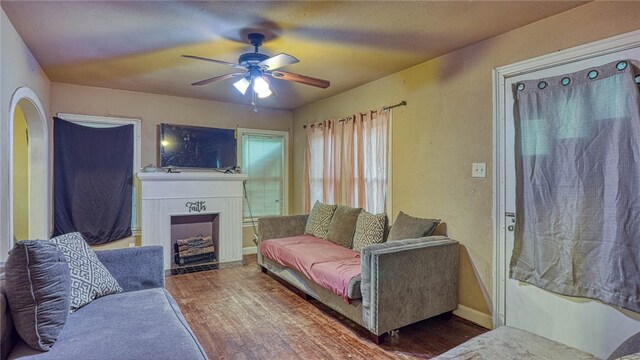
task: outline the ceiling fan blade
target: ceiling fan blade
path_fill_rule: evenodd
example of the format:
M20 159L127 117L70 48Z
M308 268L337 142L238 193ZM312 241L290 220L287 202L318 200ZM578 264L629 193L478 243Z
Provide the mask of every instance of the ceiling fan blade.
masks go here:
M238 64L228 62L224 61L207 58L197 56L189 55L180 55L183 57L191 59L206 61L220 64L225 65L231 66L235 68L241 69L245 69L244 67Z
M288 72L280 71L273 71L271 72L265 72L268 74L277 79L296 82L325 89L329 87L330 83L329 81L320 79L298 74Z
M240 76L244 76L246 74L244 73L229 73L231 74L227 74L206 79L196 82L195 82L190 85L195 86L200 86L208 84L219 81L221 81L229 79Z
M258 65L264 69L269 70L274 70L286 66L294 64L299 62L298 59L290 55L283 53L281 53L260 62Z

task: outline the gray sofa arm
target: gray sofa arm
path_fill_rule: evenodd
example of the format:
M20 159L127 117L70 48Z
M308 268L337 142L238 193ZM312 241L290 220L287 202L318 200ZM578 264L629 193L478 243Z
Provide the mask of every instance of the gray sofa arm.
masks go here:
M99 259L109 271L113 275L125 292L154 288L164 287L163 249L162 246L145 246L111 250L94 251Z
M640 352L640 332L633 335L622 343L608 358L608 360L613 360L625 356Z
M258 229L259 241L269 239L290 237L292 236L303 235L306 225L308 214L303 215L277 216L258 218Z
M423 238L389 242L370 246L362 250L361 258L362 268L362 299L363 322L370 332L379 335L412 323L453 310L457 308L458 258L458 242L443 236L433 236Z
M257 258L259 266L263 264L263 257L259 249L260 243L264 240L279 238L291 237L292 236L303 235L305 230L308 214L303 215L277 216L258 218L258 249Z

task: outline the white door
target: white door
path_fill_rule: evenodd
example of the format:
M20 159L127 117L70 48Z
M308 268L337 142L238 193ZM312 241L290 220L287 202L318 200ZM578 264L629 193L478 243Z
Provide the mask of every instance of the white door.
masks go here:
M515 202L514 129L514 100L511 89L513 84L526 79L537 79L569 73L623 59L631 59L636 66L640 66L640 47L635 48L572 63L509 78L505 84L505 131L505 191L506 241L502 268L504 272L505 309L504 318L505 324L532 332L586 351L606 359L616 347L630 336L640 331L640 314L613 306L607 305L595 300L558 295L516 280L509 279L509 263L513 247L513 232L510 226L515 220L511 215L516 213Z

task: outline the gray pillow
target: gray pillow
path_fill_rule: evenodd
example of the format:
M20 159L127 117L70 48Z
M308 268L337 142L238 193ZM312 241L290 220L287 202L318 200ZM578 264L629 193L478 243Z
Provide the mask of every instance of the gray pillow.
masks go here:
M16 331L25 343L36 350L47 351L54 345L69 315L70 297L70 270L64 255L54 243L46 240L25 240L16 243L10 253L5 268L6 293L9 307Z
M417 238L428 236L432 233L440 222L440 219L424 219L410 216L400 211L400 212L395 222L391 228L388 236L387 241L392 241Z
M316 201L310 214L308 218L305 230L305 234L309 234L319 238L326 239L330 223L332 219L334 213L337 207L336 205L329 205L323 204L318 201Z
M17 336L11 315L6 295L6 285L4 269L4 264L0 264L0 359L7 359L11 349L12 350L18 336Z
M50 241L58 245L68 262L71 276L71 303L70 310L73 312L97 298L107 295L122 292L123 290L116 280L106 268L99 260L94 252L88 245L80 233L76 232L57 236Z
M356 228L353 241L353 251L360 251L364 248L370 245L384 242L384 234L386 226L386 222L387 218L385 213L375 214L371 214L366 211L362 210L358 217L356 224Z
M349 248L351 248L355 231L357 219L362 209L360 208L354 208L347 206L339 205L335 211L331 220L326 239L336 244Z

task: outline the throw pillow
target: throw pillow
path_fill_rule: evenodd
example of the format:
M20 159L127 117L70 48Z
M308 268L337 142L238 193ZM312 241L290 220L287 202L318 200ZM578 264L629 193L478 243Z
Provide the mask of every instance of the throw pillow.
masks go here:
M327 236L327 240L339 245L349 248L351 249L358 217L362 209L360 208L354 208L347 206L339 205L336 209L329 225Z
M305 234L309 234L319 238L325 239L327 235L330 223L332 219L334 213L337 207L336 205L329 205L323 204L318 201L316 201L310 214L308 218L305 230Z
M107 295L122 292L123 290L116 280L99 260L94 252L88 245L80 233L76 232L58 236L52 239L52 240L60 249L68 262L71 276L71 305L70 310L73 312L97 298Z
M353 242L353 251L360 251L364 248L372 244L384 242L384 235L386 224L386 214L382 213L374 215L362 210L358 217Z
M410 216L401 211L398 216L389 233L387 241L391 241L409 239L418 238L430 235L441 221L438 219L424 219Z
M0 359L7 359L11 350L13 349L16 341L17 335L8 304L8 301L6 295L6 285L4 268L4 264L0 264Z
M5 271L5 289L11 315L16 331L26 344L36 350L47 351L54 345L69 315L70 295L70 273L68 264L63 254L55 244L46 240L25 240L16 243L12 249L7 260Z

